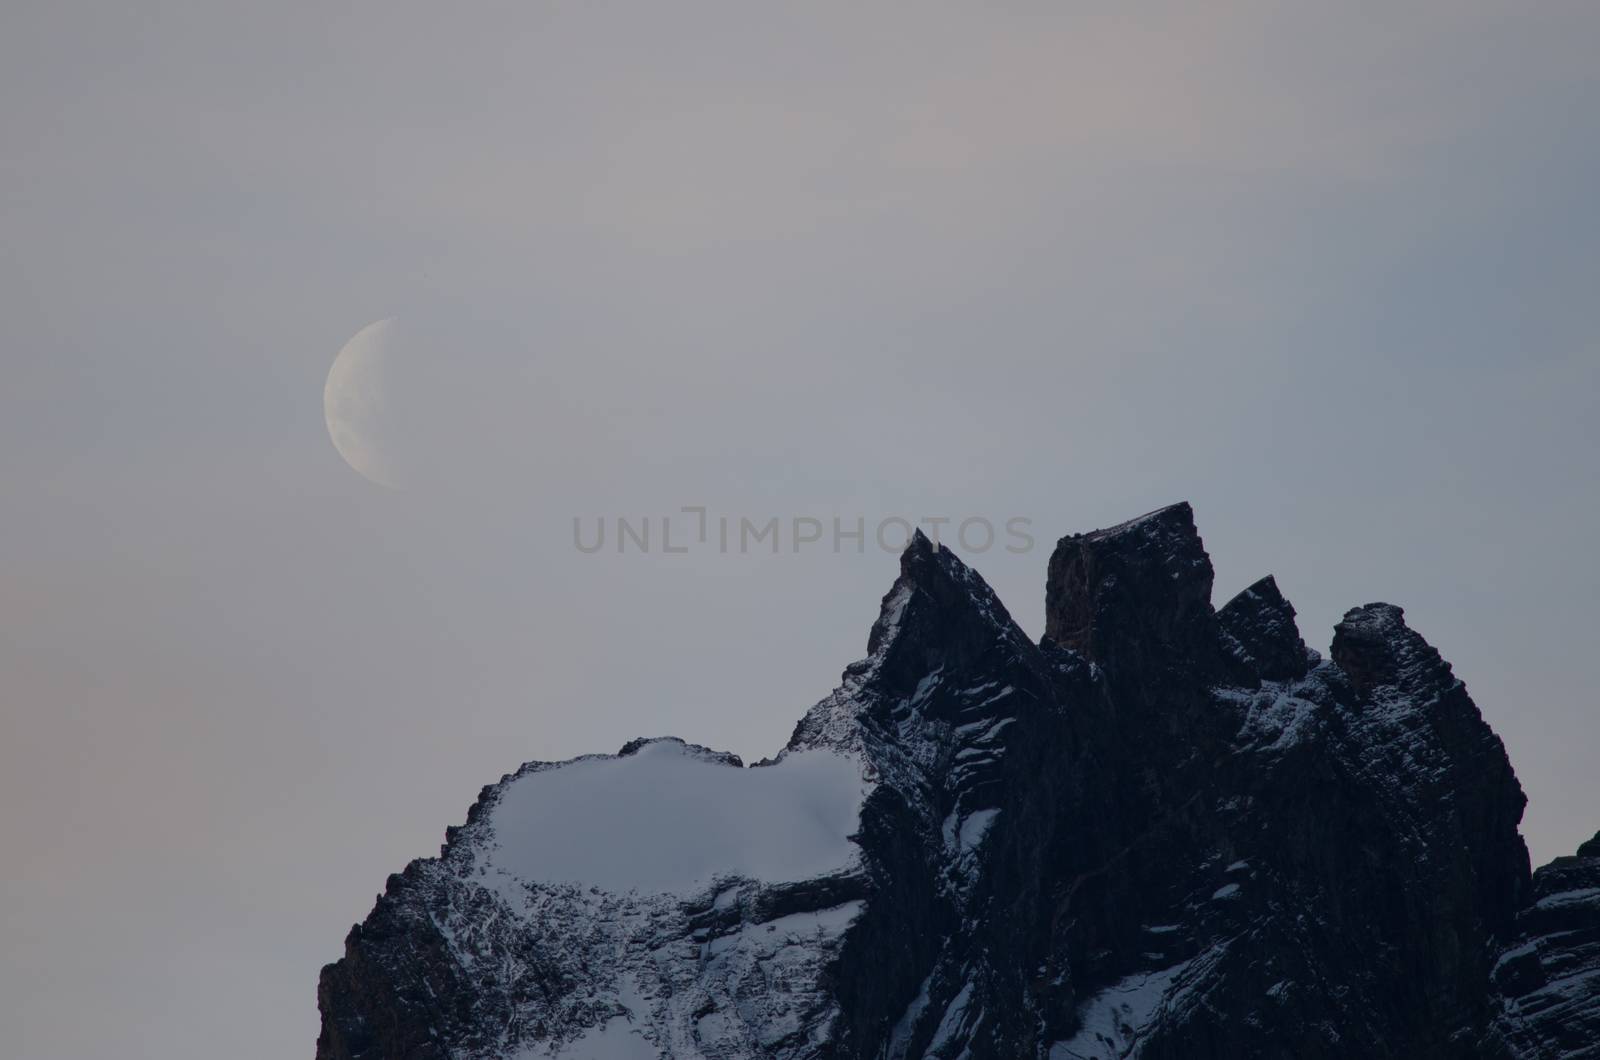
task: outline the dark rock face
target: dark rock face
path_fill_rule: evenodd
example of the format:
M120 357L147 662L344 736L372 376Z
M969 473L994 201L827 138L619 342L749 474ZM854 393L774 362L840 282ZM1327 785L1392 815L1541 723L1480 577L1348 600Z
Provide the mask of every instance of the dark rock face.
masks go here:
M1062 538L1052 556L1048 567L1045 640L1075 652L1092 663L1131 672L1144 663L1181 662L1190 670L1216 661L1217 630L1210 600L1214 575L1195 528L1192 510L1185 502L1109 529Z
M977 573L918 534L869 636L869 657L846 668L840 687L803 717L772 769L822 754L858 762L864 785L850 866L803 880L721 875L693 894L619 894L534 880L491 886L484 854L516 840L493 815L516 779L568 764L533 764L487 789L438 857L399 874L321 980L319 1060L599 1055L597 1033L623 1056L1012 1060L1016 1058L1593 1057L1600 1003L1600 837L1532 877L1517 827L1525 801L1502 748L1446 662L1386 603L1353 609L1336 628L1330 662L1305 647L1288 603L1268 576L1214 612L1211 567L1186 504L1106 530L1063 538L1049 563L1046 636L1031 643ZM738 759L689 746L709 767L738 770Z
M1299 634L1293 607L1281 594L1274 578L1269 574L1241 592L1217 613L1224 644L1239 665L1234 675L1247 683L1251 675L1261 680L1292 681L1302 678L1315 660Z
M1515 1055L1533 1057L1600 1058L1600 839L1599 835L1580 846L1576 856L1559 858L1535 872L1533 879L1533 904L1518 915L1516 936L1495 964L1493 979L1502 1004L1495 1026L1499 1042Z

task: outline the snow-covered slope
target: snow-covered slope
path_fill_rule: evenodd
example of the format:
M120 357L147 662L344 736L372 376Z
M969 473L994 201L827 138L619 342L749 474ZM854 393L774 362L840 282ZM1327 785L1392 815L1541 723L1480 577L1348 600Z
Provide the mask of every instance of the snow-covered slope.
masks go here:
M860 849L851 841L867 791L860 759L826 750L791 754L770 765L746 770L736 758L668 738L634 742L617 755L529 765L484 791L464 827L453 831L440 859L417 863L394 879L366 929L352 934L352 946L403 942L395 1003L418 1024L402 1048L357 1012L324 1036L324 1048L335 1055L482 1058L565 1056L747 1055L826 1032L834 1005L822 985L823 970L862 904ZM338 992L336 975L325 980L325 1003ZM784 988L766 989L776 975Z
M481 827L487 842L476 849L476 875L508 894L529 883L575 883L614 892L697 894L721 879L802 880L848 870L858 853L848 838L855 830L865 786L859 761L827 750L789 755L773 766L748 770L669 738L642 743L625 756L597 756L525 771L502 787Z
M1268 577L1213 611L1210 565L1185 504L1107 530L1061 539L1049 565L1046 638L1030 642L975 571L919 535L905 553L861 659L801 721L776 759L745 769L736 757L670 739L635 741L616 755L528 765L486 789L440 853L397 874L321 980L319 1060L479 1060L542 1057L702 1060L1329 1057L1582 1057L1594 1032L1600 882L1561 862L1541 872L1535 896L1517 826L1524 800L1500 744L1444 661L1385 603L1355 609L1339 624L1328 660L1305 648L1289 605Z

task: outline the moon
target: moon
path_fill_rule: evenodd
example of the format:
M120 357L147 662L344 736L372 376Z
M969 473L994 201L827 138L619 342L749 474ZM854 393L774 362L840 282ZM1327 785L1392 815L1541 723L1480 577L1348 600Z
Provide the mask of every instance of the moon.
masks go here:
M386 422L392 418L389 383L392 375L392 346L395 336L395 318L387 318L367 325L352 337L337 354L328 374L324 391L324 411L329 436L335 449L350 467L369 481L390 489L400 489L404 483L400 469L383 442Z

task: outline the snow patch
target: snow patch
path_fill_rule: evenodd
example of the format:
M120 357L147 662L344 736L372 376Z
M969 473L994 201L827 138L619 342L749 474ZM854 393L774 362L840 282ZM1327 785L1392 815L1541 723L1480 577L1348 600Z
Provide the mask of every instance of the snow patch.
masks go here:
M529 1060L544 1056L552 1056L561 1060L658 1060L659 1051L635 1029L627 1016L617 1016L587 1032L579 1038L553 1054L528 1051L521 1054Z
M1081 1028L1072 1038L1052 1045L1048 1054L1049 1060L1118 1060L1132 1055L1141 1037L1154 1020L1174 982L1189 965L1187 961L1160 971L1135 975L1122 980L1093 997L1080 1012Z
M788 755L775 765L744 769L698 757L677 741L656 741L627 757L585 759L525 774L509 782L487 818L495 843L478 855L486 883L567 882L619 892L695 894L718 878L737 876L775 882L808 879L846 869L854 863L856 848L848 837L855 831L866 787L857 761L824 749Z
M1591 899L1600 897L1600 888L1584 888L1550 894L1538 900L1535 904L1536 908L1544 910L1559 908L1564 906L1584 903Z
M1000 812L998 809L984 809L973 813L962 819L959 834L959 847L964 852L972 851L980 844Z
M929 992L933 975L931 971L921 984L919 992L896 1023L886 1047L886 1060L904 1060L910 1045L911 1036L917 1024L930 1001Z
M1251 697L1243 724L1238 736L1241 742L1257 750L1280 753L1309 739L1316 727L1319 710L1315 702L1283 691L1278 686L1268 683L1259 694ZM1224 697L1231 699L1237 698L1237 692Z
M973 984L967 981L948 1006L935 1033L926 1050L926 1055L932 1055L949 1042L963 1026L965 1014L973 991Z

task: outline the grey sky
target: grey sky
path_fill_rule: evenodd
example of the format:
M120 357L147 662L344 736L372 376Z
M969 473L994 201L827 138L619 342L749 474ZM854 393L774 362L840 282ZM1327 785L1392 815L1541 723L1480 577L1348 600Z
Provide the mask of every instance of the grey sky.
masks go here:
M970 556L1027 629L1040 631L1045 560L1054 538L1189 498L1218 570L1218 601L1272 571L1320 648L1347 606L1389 599L1451 660L1500 734L1532 800L1524 827L1538 861L1569 850L1600 826L1592 656L1600 508L1600 126L1593 3L1391 5L1112 5L108 5L10 4L0 20L0 794L0 1024L16 1057L257 1057L312 1054L315 976L394 869L433 850L482 786L529 758L560 758L666 732L756 757L772 751L863 645L896 563L882 554L580 556L571 545L572 516L656 515L695 503L738 516L1029 516L1040 545L1032 554ZM394 315L435 355L407 385L419 431L397 440L434 478L403 494L372 487L340 462L322 426L322 382L339 347L365 324Z

